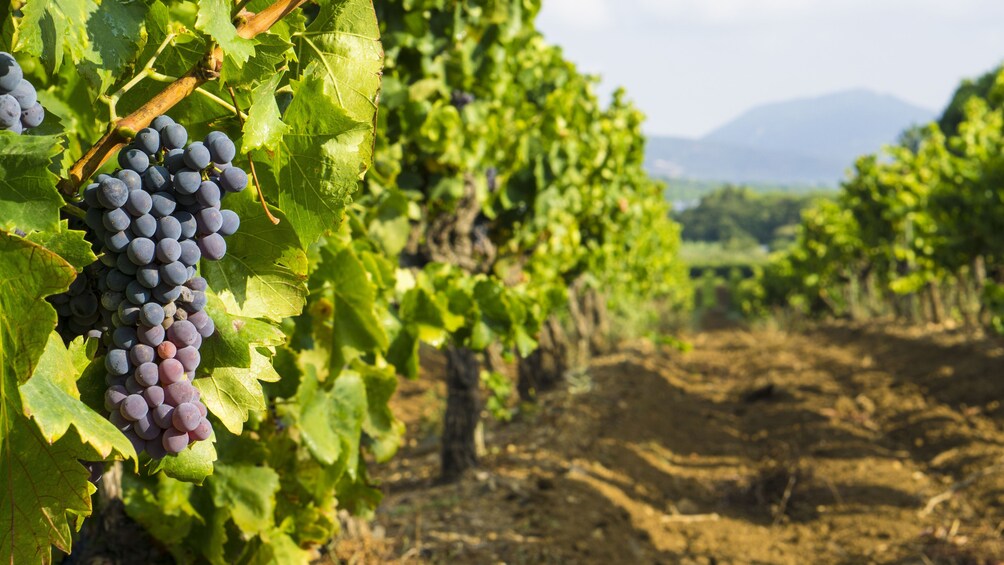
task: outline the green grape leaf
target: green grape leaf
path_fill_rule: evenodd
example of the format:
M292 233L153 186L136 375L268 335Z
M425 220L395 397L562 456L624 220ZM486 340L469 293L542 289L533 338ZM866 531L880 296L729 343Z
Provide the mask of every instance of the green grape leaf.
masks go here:
M331 333L330 337L331 367L336 370L365 351L386 348L388 343L386 334L375 311L376 291L363 264L350 249L346 248L334 252L327 246L321 249L322 261L314 275L329 283L333 294L333 311L331 317Z
M277 322L286 317L298 315L305 305L307 258L289 221L277 210L271 210L281 221L275 226L267 219L260 204L254 201L249 188L242 193L228 196L226 205L241 217L241 226L235 234L227 238L227 255L220 261L203 261L200 270L211 288L215 288L229 313L249 318L266 318Z
M282 73L274 73L269 80L264 81L251 92L252 103L248 111L248 116L243 128L242 152L247 153L253 150L263 148L271 150L275 148L289 128L282 121L275 95L276 88L282 77Z
M10 232L17 228L25 231L36 230L59 230L59 210L64 202L56 187L57 177L48 168L52 158L61 151L61 138L57 136L29 136L3 132L0 136L0 227Z
M15 50L24 50L33 55L41 57L50 73L58 71L65 55L69 55L80 73L92 84L102 90L111 85L134 58L139 46L137 41L146 16L147 6L141 2L96 2L92 0L50 0L45 2L27 2L23 8L23 15L15 35Z
M35 421L43 437L50 443L54 443L65 435L71 426L75 427L81 441L93 447L101 458L107 458L114 452L137 461L137 455L130 441L103 416L93 411L80 401L75 383L81 363L74 360L73 355L63 344L61 338L53 331L31 379L20 387L24 414ZM81 357L83 348L81 343L76 349Z
M322 235L336 229L341 221L344 209L371 161L372 137L372 123L353 120L338 103L331 84L315 76L307 76L302 81L294 82L294 96L282 119L289 128L271 156L257 152L256 158L269 165L272 175L259 174L263 189L272 201L276 202L292 223L304 247L311 245Z
M276 346L285 343L286 337L279 328L260 320L230 314L217 296L209 292L206 311L214 321L216 332L210 337L205 339L200 350L201 356L200 373L222 367L248 368L252 366L251 349L260 346Z
M151 461L148 467L148 473L153 474L159 472L163 472L168 476L175 479L200 485L204 482L206 478L213 474L214 461L218 458L214 444L215 437L208 440L195 442L177 455L170 455L158 460Z
M142 525L147 531L166 546L172 549L183 544L187 535L202 519L189 500L194 485L173 479L163 474L158 474L153 477L140 477L126 472L122 477L123 489L123 500L127 514Z
M306 565L312 562L310 551L302 550L291 537L279 530L273 530L261 535L262 542L248 562L249 565L270 565L276 563L292 565ZM297 534L301 533L298 527Z
M26 239L43 247L55 253L71 264L78 272L98 259L92 251L91 245L85 238L85 231L69 230L67 220L61 220L57 231L36 231L27 235Z
M254 55L240 67L230 58L225 58L221 72L221 81L236 88L245 88L257 83L270 80L274 75L282 75L275 70L281 63L285 62L286 54L292 45L285 39L273 33L263 33L255 37L256 46Z
M275 495L279 488L279 476L272 468L247 465L232 465L218 464L214 473L209 482L214 504L219 508L227 509L231 517L240 530L249 537L267 530L274 521Z
M279 380L279 376L273 368L268 358L255 350L251 350L251 368L220 367L213 370L210 378L200 378L195 380L194 385L200 390L201 399L211 413L218 418L229 431L236 435L242 432L244 422L248 420L250 411L264 411L266 407L262 387L260 380L273 382Z
M296 45L297 58L303 66L316 65L320 67L326 81L334 86L332 93L339 106L353 119L366 124L373 123L377 108L376 97L380 87L380 78L383 65L383 49L380 43L380 31L372 3L368 0L347 0L339 2L321 2L319 14L304 31L293 35L293 40Z
M318 461L326 465L332 465L341 458L345 458L352 471L359 456L358 450L363 421L367 413L366 387L360 375L351 371L345 371L336 380L330 390L321 389L316 379L306 378L302 380L297 394L298 412L294 415L304 443Z
M52 445L48 442L31 422L7 406L2 412L4 418L0 432L0 477L4 478L0 489L0 562L21 564L49 563L52 545L69 554L72 542L72 531L67 516L88 516L91 511L90 497L96 488L88 481L89 472L77 461L84 453L72 437L66 437ZM9 389L4 389L4 404L16 401Z
M72 266L54 253L16 236L0 232L0 387L9 392L18 383L24 383L34 371L37 360L42 355L57 319L55 310L45 301L44 297L65 291L76 275Z
M254 53L254 42L238 35L237 30L231 22L230 12L231 4L225 0L198 0L198 17L195 24L196 29L209 35L222 49L226 58L231 60L236 67L241 68Z
M379 368L371 366L358 365L354 368L361 374L365 385L367 401L367 413L362 429L370 441L369 446L378 462L385 462L395 454L400 445L404 432L404 423L395 418L388 404L397 387L397 377L392 367Z

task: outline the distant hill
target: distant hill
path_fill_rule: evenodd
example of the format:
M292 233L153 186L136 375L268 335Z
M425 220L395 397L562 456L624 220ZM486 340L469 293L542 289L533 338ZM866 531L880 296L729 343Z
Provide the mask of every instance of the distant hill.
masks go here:
M700 139L650 136L645 163L653 174L666 177L741 182L836 185L858 155L876 151L884 144L894 142L902 130L914 124L929 122L936 117L936 112L917 107L893 97L864 90L851 90L818 97L773 103L755 107Z

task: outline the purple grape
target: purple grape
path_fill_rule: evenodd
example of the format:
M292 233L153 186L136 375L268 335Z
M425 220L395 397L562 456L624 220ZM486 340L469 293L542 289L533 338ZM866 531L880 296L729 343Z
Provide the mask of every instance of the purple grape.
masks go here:
M20 108L18 109L26 109L35 105L38 101L36 89L30 82L22 78L18 83L14 89L10 91L10 95L13 96L18 103Z
M202 181L200 172L186 168L176 172L173 179L173 185L178 194L185 195L193 195L199 188Z
M110 177L100 182L97 194L97 200L105 209L113 209L122 207L127 201L129 192L127 186L122 181Z
M134 366L138 366L147 363L153 362L155 357L155 350L150 346L142 344L136 344L130 349L129 354L130 359Z
M196 171L200 171L208 167L212 161L210 150L201 142L192 142L185 150L184 158L187 166Z
M122 376L126 375L130 372L131 366L129 362L127 352L123 349L110 349L106 355L105 360L105 366L109 373L115 376Z
M115 329L112 335L112 340L116 347L128 350L137 344L137 336L135 328L127 326L123 326Z
M158 437L146 442L145 447L146 451L152 459L158 460L168 455L163 445L162 437Z
M134 376L131 375L127 378L126 378L123 385L129 394L141 394L143 390L143 386L139 384L136 380Z
M17 127L21 127L20 117L22 109L15 98L7 93L0 96L0 125L5 129L15 131Z
M173 239L162 239L156 243L156 259L162 263L169 263L178 261L181 255L181 247L177 240Z
M159 218L169 217L175 210L177 205L174 196L167 192L155 192L151 195L152 203L151 213L154 217Z
M134 276L138 269L137 265L130 260L127 253L120 253L116 258L116 263L115 267L125 275ZM126 250L128 251L128 246Z
M119 410L122 416L127 420L134 422L144 417L149 412L149 407L141 394L131 394L125 398L119 406Z
M198 263L201 258L201 251L195 241L188 239L189 240L184 240L179 243L180 249L180 254L178 260L187 267L192 267L198 264Z
M152 302L144 304L141 308L140 321L147 326L155 326L160 325L163 321L165 316L163 307L159 304Z
M166 429L172 427L172 422L174 407L167 404L161 404L152 409L152 413L154 421L160 427Z
M155 194L171 189L171 178L169 170L165 167L156 165L150 167L142 173L143 182L143 186L146 191Z
M104 400L104 406L107 411L112 411L117 410L122 401L129 395L124 387L125 386L113 385L106 390Z
M184 367L177 359L165 359L159 364L160 382L165 388L165 393L168 394L171 385L178 383L186 378Z
M105 280L107 282L108 288L114 291L124 291L132 278L115 269L111 269L106 275Z
M136 280L146 288L153 289L160 283L159 267L155 265L149 265L138 268L136 275Z
M132 428L132 422L123 417L118 408L115 410L110 412L109 417L109 421L118 429L123 432ZM121 408L121 403L119 405Z
M45 113L41 103L37 103L21 112L21 124L23 128L31 128L38 127L44 119Z
M190 212L184 211L179 211L174 214L174 218L178 220L181 227L181 238L185 239L194 237L197 232L197 222L194 216Z
M128 301L124 301L120 305L117 313L121 323L128 325L133 325L138 322L140 313L140 308ZM139 337L139 332L136 333Z
M23 70L12 55L6 52L0 52L0 90L8 92L14 90L23 78Z
M145 172L150 166L150 161L149 156L142 150L131 146L120 151L118 158L119 166L123 169L128 170L132 170L139 173Z
M151 414L147 413L133 424L133 429L140 438L146 440L152 440L160 436L162 430L154 421Z
M212 427L208 420L203 415L197 427L189 433L190 440L201 441L208 440L212 434Z
M205 144L209 151L213 162L222 164L231 162L236 155L236 148L234 144L226 135L221 132L212 132L206 137Z
M103 216L102 223L106 229L112 232L116 232L123 231L129 228L131 224L131 219L126 211L122 207L107 211Z
M230 166L226 168L220 173L219 182L221 188L228 192L240 192L246 188L248 184L248 176L243 170L237 167Z
M164 341L165 331L161 326L154 326L150 327L144 326L140 326L138 330L138 336L141 343L154 347L158 346ZM139 310L137 307L137 320Z
M182 232L182 228L180 223L174 216L166 216L159 219L158 222L157 237L160 239L172 239L176 240L180 239Z
M124 169L119 171L115 174L115 178L119 179L126 185L127 189L130 193L143 189L143 180L141 175L135 171Z
M188 380L182 380L164 387L165 397L165 403L174 406L178 406L184 403L190 403L197 399L197 390Z
M160 145L160 136L156 129L152 127L144 128L138 132L133 142L135 146L149 155L154 155L159 151Z
M201 358L199 351L195 347L189 346L178 349L175 358L182 363L185 371L195 371L200 364Z
M170 149L164 156L164 165L170 173L174 174L185 167L184 158L184 149Z
M141 190L134 190L130 192L128 201L124 207L126 211L134 217L138 217L146 215L152 210L152 199L150 194Z
M207 317L207 320L204 326L198 330L200 338L206 338L210 337L214 334L215 330L215 323L211 317ZM192 344L198 348L201 344L201 339L197 341L199 345Z
M128 301L138 306L141 306L146 303L149 302L152 296L152 291L141 284L138 281L134 280L129 283L125 291L125 296Z
M198 227L198 233L202 235L212 234L218 232L222 226L223 222L223 217L220 211L214 208L207 208L198 212L195 217Z
M187 142L188 138L187 130L179 124L174 123L166 126L160 130L162 147L169 149L179 149L184 147Z
M226 254L227 247L225 241L222 236L217 233L212 233L199 239L198 243L202 256L210 260L218 260L223 258Z
M176 123L173 119L166 115L162 115L155 117L150 126L154 130L159 132L169 125L175 124Z
M148 387L144 390L143 395L151 409L155 408L163 404L165 398L164 389L158 385L153 385Z
M143 266L151 264L155 256L156 247L154 242L150 239L143 237L138 237L130 242L126 252L131 262L138 266Z
M154 297L160 302L165 304L175 301L180 295L181 289L180 285L170 285L163 281L154 289L153 293ZM161 277L163 277L163 273L161 273Z
M136 236L150 238L154 237L156 233L157 221L153 215L149 214L145 214L133 220L131 230Z
M129 243L132 241L133 237L130 233L123 231L111 233L104 238L105 243L107 250L116 253L120 253L125 251Z
M222 217L222 221L221 226L218 231L221 235L226 236L232 235L234 233L238 230L240 223L240 219L236 212L229 210L221 210L220 213Z
M186 432L194 431L199 425L202 418L197 408L192 404L188 402L184 402L177 405L172 416L172 422L175 429Z
M179 453L185 449L189 442L188 433L171 428L165 430L162 437L164 450L169 454L175 454Z
M157 364L152 362L148 362L138 366L133 375L138 383L144 387L148 387L156 385L159 381L159 369Z
M192 323L186 320L175 322L167 333L168 340L180 348L193 345L199 332Z
M207 324L209 319L209 315L205 311L199 310L188 315L187 321L193 324L197 330L201 332L202 328Z
M197 399L191 402L198 408L200 413L203 418L206 418L208 413L206 406L199 400L197 394ZM198 392L198 389L195 391Z
M219 207L221 199L221 190L218 185L214 182L208 180L202 182L198 191L196 194L197 202L204 207Z

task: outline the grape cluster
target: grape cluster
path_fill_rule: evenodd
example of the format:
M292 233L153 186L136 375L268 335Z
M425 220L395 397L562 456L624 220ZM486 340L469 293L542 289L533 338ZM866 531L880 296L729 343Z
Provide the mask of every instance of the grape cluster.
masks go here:
M459 110L461 110L466 106L474 102L476 97L470 93L458 90L451 93L451 104Z
M188 130L167 116L159 116L118 154L120 169L111 175L101 175L83 190L84 223L100 261L88 266L66 294L52 298L60 315L60 329L65 339L85 334L102 337L107 350L105 358L107 388L104 401L111 422L128 436L138 452L145 450L153 459L180 452L193 442L207 439L213 432L197 390L192 384L201 359L199 350L203 340L215 332L215 323L205 310L207 282L195 271L200 259L219 260L227 253L224 237L233 234L241 223L236 213L219 207L225 194L242 191L249 183L245 171L229 164L236 154L235 144L222 132L212 132L201 142L188 143Z
M0 129L14 132L19 134L26 130L40 125L44 117L44 110L38 101L36 89L30 82L24 79L22 69L13 56L6 52L0 52Z

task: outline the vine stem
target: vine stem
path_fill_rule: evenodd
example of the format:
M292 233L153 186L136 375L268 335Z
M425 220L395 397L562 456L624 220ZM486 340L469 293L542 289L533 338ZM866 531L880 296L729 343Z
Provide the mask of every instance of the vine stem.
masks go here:
M278 225L281 221L273 215L269 209L258 179L251 151L247 153L251 175L259 197L260 202L267 217L273 225ZM239 121L242 128L244 124L245 119L239 109L236 95L233 88L228 85L227 87L233 101L234 110L237 115Z
M221 48L215 46L207 55L202 63L195 65L186 73L167 86L138 109L110 126L109 130L70 167L67 178L61 180L58 185L60 192L67 196L73 196L87 179L140 129L147 127L154 118L165 113L207 81L217 78L222 65L223 53ZM277 0L263 10L244 19L237 26L237 34L246 39L250 39L266 31L307 0Z

